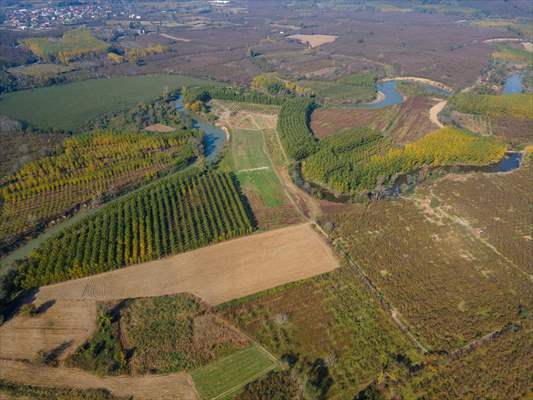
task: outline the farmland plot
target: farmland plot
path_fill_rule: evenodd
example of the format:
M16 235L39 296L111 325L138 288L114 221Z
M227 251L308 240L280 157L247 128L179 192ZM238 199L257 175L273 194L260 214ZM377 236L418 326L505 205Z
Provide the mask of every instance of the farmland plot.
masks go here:
M353 211L329 216L327 220L336 226L335 236L345 243L346 249L355 261L425 343L433 350L450 350L461 346L518 318L521 307L533 307L532 281L509 263L507 259L482 242L463 225L450 217L439 213L427 202L398 201L378 203L369 207L354 207Z

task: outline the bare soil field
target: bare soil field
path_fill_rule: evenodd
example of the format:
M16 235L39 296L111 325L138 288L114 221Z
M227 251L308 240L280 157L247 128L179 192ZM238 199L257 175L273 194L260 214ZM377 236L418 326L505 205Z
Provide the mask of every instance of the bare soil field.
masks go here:
M156 124L150 125L144 128L144 130L151 132L160 132L164 133L171 132L175 131L175 128L162 124L158 123Z
M302 224L236 239L175 256L81 279L48 286L41 288L38 297L41 301L52 299L83 299L108 300L138 297L146 297L187 292L194 294L211 304L217 304L248 295L280 285L333 270L339 266L329 246L318 233L314 231L310 224Z
M0 326L0 358L26 360L34 360L39 351L50 352L55 351L59 360L63 359L88 339L95 329L96 313L96 303L92 300L75 300L69 301L59 300L46 302L40 301L35 303L39 311L37 316L31 317L19 315Z
M325 44L334 42L338 37L334 35L314 34L309 35L307 34L294 34L296 35L291 35L286 38L292 39L308 45L309 47L314 48Z
M425 97L410 97L400 105L390 106L380 110L355 108L319 109L312 113L311 128L318 138L325 137L345 129L367 126L383 132L389 135L398 143L406 143L417 139L439 127L430 120L430 111L436 104L435 100Z
M78 369L70 368L57 368L33 365L25 362L5 360L0 360L0 378L15 382L50 387L63 387L66 383L70 387L81 389L104 388L119 396L132 396L136 399L155 400L196 400L197 396L190 375L185 373L176 373L164 375L149 375L130 377L131 376L100 377Z

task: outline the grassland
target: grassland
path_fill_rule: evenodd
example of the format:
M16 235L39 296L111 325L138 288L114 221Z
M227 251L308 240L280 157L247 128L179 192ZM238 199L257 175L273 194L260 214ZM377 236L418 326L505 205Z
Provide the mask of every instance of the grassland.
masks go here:
M89 54L93 54L102 52L107 49L108 45L107 43L96 38L92 34L89 29L78 29L65 32L62 38L58 40L49 38L33 38L25 39L21 42L36 55L41 58L47 60L57 60L67 64L71 59L83 56Z
M192 371L191 373L196 388L203 400L212 399L223 394L238 390L247 383L252 381L262 375L273 369L277 366L277 362L267 353L260 347L255 344L249 347L241 350L201 368Z
M456 110L465 113L480 115L485 115L491 117L513 117L523 119L533 119L533 109L531 106L533 99L533 94L517 94L498 96L500 95L481 95L466 93L460 93L450 98L449 102Z
M60 64L45 63L43 64L38 64L33 64L9 68L8 71L11 74L17 76L29 76L35 78L43 78L58 75L65 72L71 71L74 68Z
M467 222L447 211L446 205L428 197L414 201L383 202L366 207L357 205L351 212L332 214L325 219L336 227L333 236L343 242L348 253L404 318L425 345L430 349L450 351L501 327L518 318L522 306L529 310L533 305L530 277L527 272L509 262L507 258L479 237L477 232ZM482 191L477 197L486 195Z
M505 61L517 63L522 63L530 66L533 62L533 54L525 50L516 48L510 46L502 45L497 45L496 50L491 55L494 60Z
M26 122L32 126L43 130L58 131L56 130L74 131L80 128L86 123L100 114L126 110L141 102L146 102L163 94L165 87L170 90L177 89L184 85L190 85L213 84L213 82L176 75L145 75L141 76L117 77L107 79L100 79L77 82L68 84L10 93L0 96L0 113Z

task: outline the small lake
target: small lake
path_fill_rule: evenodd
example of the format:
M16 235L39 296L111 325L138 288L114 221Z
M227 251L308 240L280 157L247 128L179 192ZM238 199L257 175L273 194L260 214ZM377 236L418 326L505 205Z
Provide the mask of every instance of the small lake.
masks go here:
M226 140L226 135L224 131L218 127L199 119L193 118L193 127L204 131L205 133L203 145L204 145L204 153L207 161L215 161ZM180 112L189 113L185 110L181 96L178 96L176 100L176 109Z
M515 73L511 75L505 80L505 81L503 89L503 94L511 94L522 93L523 91L523 75L520 73Z

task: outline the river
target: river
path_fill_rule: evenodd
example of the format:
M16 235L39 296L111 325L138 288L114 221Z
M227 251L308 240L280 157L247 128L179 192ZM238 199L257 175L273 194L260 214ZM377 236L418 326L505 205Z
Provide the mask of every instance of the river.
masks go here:
M503 88L503 94L513 94L522 93L523 91L523 75L520 73L515 73L511 75L510 75L505 81Z
M204 139L204 153L207 161L212 162L216 160L220 151L223 147L226 140L226 135L222 129L200 119L193 118L193 127L199 129L203 130L205 134ZM192 116L192 114L185 110L181 96L176 97L176 108L179 112L186 113Z

